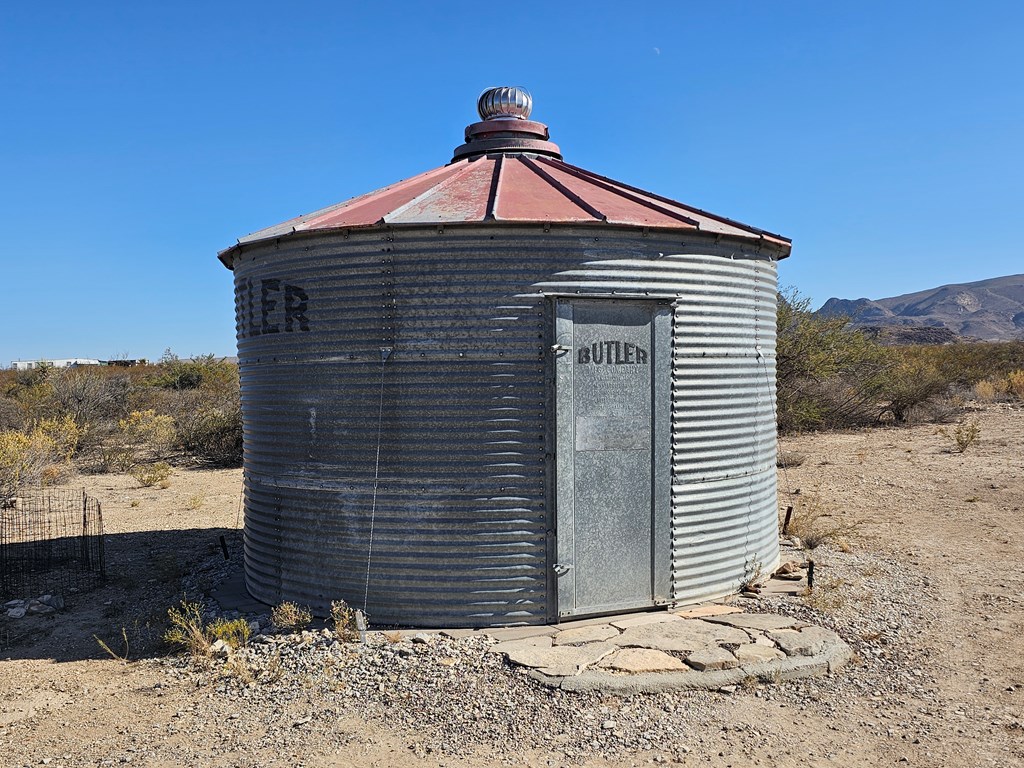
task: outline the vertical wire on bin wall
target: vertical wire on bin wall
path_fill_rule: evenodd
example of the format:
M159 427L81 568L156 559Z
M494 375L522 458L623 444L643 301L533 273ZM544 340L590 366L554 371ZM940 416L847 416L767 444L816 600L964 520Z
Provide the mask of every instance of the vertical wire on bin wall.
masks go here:
M368 615L367 609L375 518L376 504L379 481L380 458L382 437L382 426L384 395L384 382L385 364L392 351L392 347L380 347L380 374L376 452L371 504L370 526L368 539L366 573L364 589L363 614Z

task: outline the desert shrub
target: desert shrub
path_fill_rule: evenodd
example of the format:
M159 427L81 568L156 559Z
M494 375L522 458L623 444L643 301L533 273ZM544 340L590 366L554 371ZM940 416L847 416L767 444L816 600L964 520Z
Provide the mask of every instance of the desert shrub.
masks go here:
M130 471L137 463L136 453L133 449L125 446L118 442L111 442L105 441L98 446L96 453L96 463L94 469L101 472L114 472L125 473Z
M132 448L137 453L148 452L158 455L165 455L172 446L176 436L174 420L171 416L159 414L152 410L132 411L127 418L118 421L118 428L124 445Z
M43 363L33 368L14 371L14 381L9 383L8 388L8 394L13 393L23 389L38 387L45 384L55 370L49 363Z
M9 381L5 394L9 398L13 400L21 410L23 423L54 415L53 392L49 379L51 370L47 365L26 371L17 371L13 381Z
M172 470L169 464L165 462L156 462L151 464L136 464L128 468L129 474L143 487L150 487L158 485L165 488L169 486L169 480Z
M44 435L53 442L55 452L63 461L69 461L75 454L84 431L82 427L69 415L40 419L34 426L33 431Z
M83 367L64 370L43 366L25 371L0 371L0 429L28 431L27 425L45 424L44 431L61 431L52 435L58 445L67 450L74 443L73 455L91 470L128 472L134 465L168 457L179 450L199 461L235 466L241 462L242 442L241 416L237 365L209 355L183 361L168 351L158 365L123 367ZM64 418L72 420L78 429L72 432Z
M0 498L7 498L17 495L19 489L29 486L58 481L68 468L66 462L62 457L58 446L51 437L37 428L32 430L29 434L14 430L5 430L0 433Z
M23 410L17 401L9 397L4 396L0 396L0 430L19 430L24 426L25 419Z
M937 431L949 439L952 443L953 450L959 453L964 453L970 447L979 441L981 433L980 425L974 420L969 420L957 424L951 432L944 428Z
M844 580L837 577L820 580L813 590L809 590L804 596L804 603L814 609L826 613L838 611L846 605L850 585Z
M157 386L174 390L189 390L203 388L208 390L225 392L237 387L237 366L211 354L198 356L187 360L182 360L169 349L166 349L158 365L159 371L152 381Z
M166 364L171 371L193 371L184 381L175 375L161 379L167 396L163 402L163 411L173 416L176 424L176 442L178 447L195 460L223 465L239 465L242 457L242 425L237 368L234 364L206 356L188 361L178 361Z
M751 558L745 561L744 574L739 581L738 588L740 592L759 592L769 575L764 572L763 565L759 559L755 558Z
M222 618L217 618L206 627L206 634L212 640L221 640L232 648L238 648L247 644L251 635L251 629L247 620L241 618L230 620Z
M891 414L896 423L906 423L911 420L911 415L914 410L946 394L950 390L951 381L934 365L926 361L915 360L896 362L890 366L883 377L877 392L885 401L881 414Z
M810 311L810 301L791 289L779 295L777 322L777 409L779 426L782 431L864 425L876 422L880 414L879 403L885 400L884 391L892 361L890 353L883 347L857 331L847 330L847 318L821 318Z
M158 458L168 455L174 443L175 435L174 419L170 416L159 414L152 410L131 411L126 418L118 420L116 430L108 434L98 447L98 470L108 472L128 472L148 459Z
M1005 391L1000 391L1000 382L989 379L984 379L974 384L973 389L974 397L978 400L984 402L991 402L996 400L1001 394L1005 394Z
M212 407L193 410L180 416L177 421L177 439L181 448L194 458L204 461L224 465L238 465L242 458L242 422L240 406L235 405L223 409Z
M911 345L900 348L900 356L909 362L925 362L938 370L940 375L953 385L962 389L968 389L978 382L987 379L994 381L1003 380L1013 371L1024 369L1024 341L1009 342L967 342L943 345Z
M285 601L277 605L272 609L270 617L274 626L280 630L291 631L299 630L308 626L312 620L312 614L309 609L292 602Z
M1008 394L1017 399L1024 400L1024 370L1016 370L1009 373L1007 377L1007 388Z
M357 640L359 636L356 621L356 615L354 610L344 601L333 601L331 604L331 617L334 627L335 633L340 640L344 642L351 642Z
M67 415L80 425L114 419L125 414L128 406L130 391L129 381L126 376L109 374L105 369L91 366L65 369L55 373L49 377L55 415Z

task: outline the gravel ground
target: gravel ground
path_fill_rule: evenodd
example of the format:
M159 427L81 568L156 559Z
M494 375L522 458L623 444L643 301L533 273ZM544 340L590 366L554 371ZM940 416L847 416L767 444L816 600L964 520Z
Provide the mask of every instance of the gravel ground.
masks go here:
M259 634L249 646L224 658L194 663L180 657L163 661L170 681L203 687L215 680L215 693L240 705L241 712L271 714L291 728L320 730L325 722L344 716L357 716L401 734L414 754L445 759L472 756L483 746L500 753L502 765L520 764L532 743L552 745L551 764L580 765L596 753L615 762L642 754L645 760L679 762L695 751L711 750L726 732L752 756L767 746L770 736L753 726L709 733L707 726L735 695L752 697L800 712L810 707L829 717L847 717L852 699L873 701L881 709L911 697L927 700L930 685L922 670L927 655L915 641L934 610L935 596L928 593L926 579L896 562L868 552L844 552L829 547L816 549L821 609L808 606L803 599L768 596L740 601L746 611L785 613L837 631L858 653L855 673L775 685L752 680L738 691L701 691L621 697L594 693L569 693L541 686L488 650L494 641L478 636L455 639L435 634L369 633L366 644L341 641L327 628L291 634ZM914 739L926 734L907 721L885 725ZM268 616L249 616L268 628Z

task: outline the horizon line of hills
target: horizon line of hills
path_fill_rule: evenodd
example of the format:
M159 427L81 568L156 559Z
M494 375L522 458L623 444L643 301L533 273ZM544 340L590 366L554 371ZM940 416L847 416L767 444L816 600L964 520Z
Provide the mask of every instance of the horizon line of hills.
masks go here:
M875 300L865 298L853 299L829 298L815 314L822 317L846 317L850 319L850 327L864 330L882 341L893 343L950 343L958 341L1005 341L1024 340L1024 273L966 283L950 284L909 294Z

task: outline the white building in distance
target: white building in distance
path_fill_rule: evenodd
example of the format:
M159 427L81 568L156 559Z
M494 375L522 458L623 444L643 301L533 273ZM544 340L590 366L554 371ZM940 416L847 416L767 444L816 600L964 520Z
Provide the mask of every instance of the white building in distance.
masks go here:
M67 358L48 360L46 359L27 361L20 360L12 361L11 368L15 370L30 370L42 367L61 368L67 368L91 365L99 365L103 364L99 359L76 358Z

